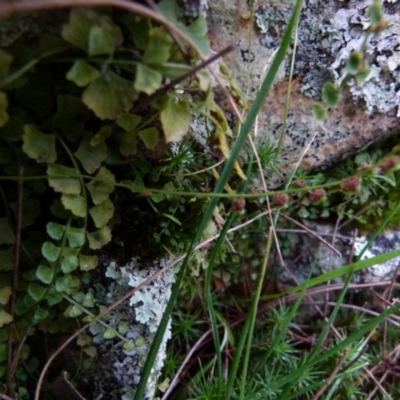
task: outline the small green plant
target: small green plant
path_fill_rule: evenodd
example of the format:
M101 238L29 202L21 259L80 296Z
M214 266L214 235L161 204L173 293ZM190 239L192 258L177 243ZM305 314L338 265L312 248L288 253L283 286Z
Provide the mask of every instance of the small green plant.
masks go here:
M47 359L58 351L54 338L90 327L92 336L81 332L78 337L79 357L70 370L75 377L97 365L96 337L122 341L124 349L144 348L143 337L127 338L128 324L106 311L101 301L109 296L106 286L119 296L123 274L109 259L125 264L139 254L145 261L185 255L169 302L161 320L149 351L140 361L141 380L136 389L127 390L124 398L142 399L172 315L172 341L160 390L164 390L170 374L176 373L184 357L182 348L189 350L209 326L206 357L194 366L183 395L187 398L319 398L355 398L368 390L364 371L373 361L377 346L365 353L367 342L400 307L395 303L373 318L357 318L347 323L340 310L353 272L398 256L399 251L354 263L303 283L288 293L264 296L264 286L275 278L273 271L274 230L287 224L278 219L282 212L294 218L355 217L368 230L372 225L380 230L398 221L398 151L369 150L329 171L305 174L297 170L287 189L272 191L255 188L245 181L255 174L257 157L266 170L277 170L278 149L267 143L259 146L257 156L242 149L288 50L304 2L299 0L272 65L242 126L233 134L223 111L215 102L204 67L208 46L205 17L183 22L176 2L162 1L158 10L135 15L108 8L95 9L79 8L66 13L61 30L43 28L28 46L24 37L0 51L0 193L3 206L0 216L0 375L4 392L30 398ZM349 276L338 299L318 325L303 327L295 318L301 303L313 287L345 275ZM354 78L360 85L368 69L362 50L350 56L344 85ZM328 108L338 102L341 89L326 83L321 97ZM384 28L384 22L377 2L371 9L371 34ZM134 294L136 311L148 322L151 308L139 292ZM236 102L243 108L247 106L233 80L222 66ZM322 121L327 109L322 105L313 109L317 120ZM202 135L185 136L193 123ZM37 346L43 336L49 344L45 351ZM294 300L294 304L273 309L282 301ZM267 235L266 250L257 243ZM371 224L370 213L380 217ZM56 376L50 368L49 381ZM148 272L143 263L142 278ZM357 216L366 205L371 208ZM390 339L390 350L397 344ZM142 9L132 2L133 10Z

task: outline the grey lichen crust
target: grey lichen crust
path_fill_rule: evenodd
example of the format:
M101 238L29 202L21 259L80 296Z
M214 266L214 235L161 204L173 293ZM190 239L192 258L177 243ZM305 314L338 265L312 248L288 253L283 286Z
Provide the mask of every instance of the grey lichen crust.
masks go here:
M364 86L359 89L353 82L344 89L338 106L329 111L324 124L317 124L312 116L311 109L315 101L320 101L322 87L328 80L338 84L343 80L345 63L352 50L360 50L369 24L369 7L374 0L359 1L351 0L342 2L335 0L307 0L302 11L298 31L298 44L296 51L294 74L290 95L290 105L282 151L280 155L280 175L266 170L269 186L273 188L283 184L294 168L299 167L304 170L326 167L365 148L372 143L399 132L400 78L400 44L399 40L400 20L400 4L385 2L385 18L389 23L388 28L377 37L370 38L366 56L372 68ZM251 8L246 0L224 0L210 5L210 34L213 49L219 50L229 43L236 43L236 52L226 56L224 60L241 89L251 102L255 96L282 38L293 9L293 1L259 0L255 7L254 25L250 23ZM260 142L277 143L281 134L287 93L291 58L293 50L290 50L258 117L258 137Z
M97 376L95 383L97 395L106 393L108 399L118 399L129 400L133 399L136 388L140 380L142 369L170 296L172 285L175 281L175 271L170 269L138 291L126 302L112 311L106 321L109 326L114 328L134 345L129 351L123 348L124 343L119 339L105 339L106 328L98 323L93 324L90 329L98 348L99 357L102 367L100 371L96 371ZM106 276L114 281L105 288L101 284L96 284L97 298L98 302L108 307L128 292L153 275L166 265L167 260L161 260L151 265L141 265L139 259L134 259L128 265L118 266L112 261L107 269ZM166 345L171 335L170 326L168 326L147 384L145 399L153 399L166 353Z
M368 242L368 238L363 236L354 239L339 231L334 235L335 230L333 224L308 221L302 221L305 225L332 245L340 254L335 252L307 232L292 234L289 238L289 253L286 259L287 270L281 273L279 280L282 290L306 282L312 267L312 278L347 265L355 261L355 257L359 256ZM390 260L356 272L353 278L353 283L374 283L392 279L395 272L400 262L400 256ZM396 250L400 249L400 230L390 230L378 236L360 259L364 260ZM344 283L343 276L337 279L334 283Z
M344 76L344 66L351 53L361 49L366 32L370 25L369 8L373 0L363 1L357 1L353 0L344 4L337 1L309 0L305 8L300 22L298 34L298 45L295 67L295 74L303 74L301 91L306 95L319 100L322 86L332 75L335 84L340 84ZM396 13L392 14L386 13L385 18L389 26L377 37L372 37L368 44L367 58L371 66L371 71L362 87L353 86L350 90L356 103L360 98L365 102L367 115L376 111L383 113L400 106L400 15ZM276 49L279 44L277 34L285 29L293 8L289 7L278 9L273 5L263 5L255 13L256 23L262 34L260 44L267 48Z
M369 48L367 52L367 58L371 66L371 70L365 84L359 88L354 84L350 90L355 100L361 99L365 102L367 115L376 111L384 113L398 106L397 116L400 116L400 19L399 14L386 14L385 19L390 25L378 36L369 41ZM365 3L357 8L338 10L328 24L322 25L328 34L328 40L324 40L322 44L334 57L334 61L330 66L330 70L334 73L335 83L340 84L344 76L343 65L353 51L360 49L364 36L365 30L369 28L370 22L368 11L368 7Z

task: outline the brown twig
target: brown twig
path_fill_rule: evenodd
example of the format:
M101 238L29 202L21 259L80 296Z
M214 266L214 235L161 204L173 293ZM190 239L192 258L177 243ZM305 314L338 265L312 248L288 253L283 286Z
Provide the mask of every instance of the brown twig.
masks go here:
M181 376L182 372L185 368L189 361L191 356L195 353L203 342L207 338L208 334L209 331L206 331L197 341L193 347L190 350L181 364L179 368L165 393L163 395L162 400L164 400L168 398L168 396L172 391L178 382L178 381Z
M338 373L341 368L347 357L349 352L349 348L345 348L343 354L338 363L328 378L325 383L318 391L315 395L312 400L318 400L326 390L331 384L335 377Z
M17 296L18 280L20 258L21 238L23 211L23 179L24 168L20 165L19 170L17 209L17 222L16 235L14 247L14 265L12 277L12 289L9 307L9 313L14 319L16 296ZM13 332L14 324L11 322L8 327L7 358L7 378L6 376L7 383L6 392L9 396L13 396L13 365L17 365L14 359L13 350Z
M362 313L371 315L375 317L379 316L381 312L375 312L377 311L370 310L364 307L353 305L354 304L341 303L341 307L350 309L362 312ZM400 328L400 319L399 317L394 316L393 315L394 319L390 318L387 318L387 321ZM311 302L306 301L302 303L305 305L323 304L325 303L321 301ZM327 306L333 307L337 305L337 303L332 301L327 301ZM396 320L399 320L399 322L396 322Z
M378 381L372 373L372 372L365 368L364 370L366 373L374 382L379 389L385 396L387 400L392 400L392 398L382 385L381 382Z
M215 61L232 51L234 48L232 44L208 59L203 61L181 76L173 80L152 94L144 98L137 104L132 108L131 112L136 112L139 110L144 108L152 103L156 99L166 93L177 85L196 73L197 72L207 67Z
M291 222L305 230L310 234L315 237L326 246L336 253L338 256L342 257L341 253L338 250L316 233L299 222L285 214L281 213L280 215Z

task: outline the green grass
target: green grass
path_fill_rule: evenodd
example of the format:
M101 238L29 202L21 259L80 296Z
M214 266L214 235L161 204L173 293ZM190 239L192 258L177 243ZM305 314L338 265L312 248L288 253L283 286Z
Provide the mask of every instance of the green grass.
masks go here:
M193 137L186 136L175 149L153 163L140 155L132 159L121 153L118 141L130 133L98 131L103 122L97 120L86 125L107 144L107 158L104 163L113 177L108 201L115 207L114 218L97 237L105 241L113 239L118 250L113 256L125 259L139 254L145 258L182 257L175 285L154 340L145 360L135 399L141 400L167 327L172 318L172 335L161 381L174 380L174 392L163 397L182 399L365 399L377 389L380 397L400 397L390 372L397 373L397 362L393 354L398 344L397 331L399 304L390 300L398 287L394 280L387 293L376 292L387 297L389 304L371 305L373 298L353 291L352 277L355 272L400 256L400 250L354 262L316 277L311 266L307 281L285 291L274 288L282 268L279 251L283 261L290 246L290 234L279 230L297 228L290 221L306 218L318 220L329 217L333 221L339 218L355 227L374 232L364 251L376 236L390 226L399 226L400 197L397 187L400 177L397 164L390 172L381 167L387 157L397 157L398 149L369 149L327 171L312 173L295 171L282 189L270 191L254 182L261 174L279 170L279 151L285 132L284 120L280 145L256 143L254 154L248 141L258 114L295 37L303 1L298 0L279 49L261 85L260 90L242 125L236 124L234 137L217 135L218 129L230 130L222 110L190 79L182 87L182 102L181 122L187 124L189 102L193 113L205 119L209 142L205 145ZM53 334L70 333L83 326L78 314L83 311L95 319L103 308L95 303L91 291L105 278L99 270L82 272L75 264L56 263L58 247L54 245L42 254L37 251L48 238L44 232L38 242L20 246L25 257L21 263L20 291L14 293L18 311L15 315L15 347L22 353L15 358L16 369L8 377L21 393L32 389L49 355L29 358L28 353L37 335L28 336L28 327L36 326L39 333ZM30 233L43 232L49 217L48 235L64 250L67 242L78 243L91 220L85 212L82 222L79 207L74 215L60 211L59 194L46 186L48 178L47 164L38 165L42 155L31 139L30 160L20 147L21 140L7 142L25 164L25 176L14 175L17 164L2 164L0 193L8 217L0 216L3 229L16 221L14 184L18 179L46 211L51 203L54 213L24 231L23 239ZM32 137L49 138L54 127L58 162L65 162L69 172L52 181L52 185L73 184L77 178L86 202L90 198L87 186L93 190L108 180L83 169L76 159L80 142L66 141L57 124L64 117L49 115L42 122L46 133L28 131ZM144 128L152 125L175 92L162 93L150 115L144 115ZM44 304L44 290L54 296L53 281L65 284L65 292L56 304ZM73 375L79 377L81 365L94 364L93 357L83 352L93 350L89 335ZM33 62L38 74L43 69L42 58L38 56L17 73L28 79ZM80 100L69 93L63 107L72 112ZM7 336L13 329L1 331L1 356L5 362ZM324 200L313 202L309 193L324 189ZM345 190L349 179L360 183L356 190ZM6 285L11 279L11 267L1 276ZM330 282L339 278L346 282L339 288ZM320 295L335 292L328 304ZM53 218L67 219L66 225L54 224ZM211 238L208 247L197 249L198 244ZM104 167L101 152L95 170ZM119 126L117 119L106 126L111 129ZM0 250L12 250L6 240ZM249 179L242 180L237 164ZM131 345L122 334L115 332L118 338ZM60 67L60 83L67 71ZM31 213L37 204L26 202ZM115 328L102 321L111 334ZM38 267L44 255L49 261ZM6 375L6 366L3 362L0 372ZM84 251L89 251L88 244L80 243ZM307 187L295 185L302 179ZM289 92L285 115L289 110ZM48 286L38 285L38 278ZM74 304L76 314L69 314ZM169 50L173 41L164 44ZM62 281L68 272L69 282Z

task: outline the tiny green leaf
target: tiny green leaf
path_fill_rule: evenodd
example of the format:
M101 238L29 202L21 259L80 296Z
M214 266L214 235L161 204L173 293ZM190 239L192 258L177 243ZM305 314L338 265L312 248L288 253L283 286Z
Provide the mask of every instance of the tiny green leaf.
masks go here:
M117 335L117 331L116 330L112 328L108 328L104 333L104 338L106 339L110 339L116 336Z
M114 119L118 117L132 106L133 102L137 96L131 82L122 78L110 70L108 70L99 77L90 83L83 93L82 96L82 100L86 106L90 109L101 119Z
M9 323L13 321L13 317L8 313L4 310L1 309L0 312L0 328Z
M71 272L75 270L78 266L79 262L78 263L78 258L75 256L72 256L62 259L61 264L61 270L66 274Z
M68 210L69 210L76 216L83 218L86 216L87 212L87 205L86 200L83 196L77 195L75 195L63 194L61 198L62 203L64 207Z
M107 155L107 147L103 140L95 146L91 145L91 141L92 137L89 135L85 135L77 151L75 152L75 156L79 159L83 166L86 171L91 174L95 172L101 165L105 159Z
M79 194L81 191L81 187L78 177L78 172L76 169L67 167L60 165L54 164L50 164L47 168L47 172L49 181L49 185L57 192L60 192L64 194Z
M360 70L356 75L355 78L358 86L364 85L363 84L370 74L370 68L368 63L365 59L364 64Z
M326 115L326 111L327 111L325 107L318 103L314 103L312 107L312 113L314 118L318 123L322 123L325 121Z
M126 132L130 132L134 130L139 124L140 123L142 118L140 116L132 114L124 113L116 120L117 125L124 129Z
M143 92L149 95L153 94L154 92L162 86L162 76L159 72L154 70L143 64L138 64L136 70L136 76L135 80L134 87L138 92Z
M82 314L83 312L82 307L81 307L77 305L73 305L70 309L69 312L69 316L74 318Z
M340 95L340 90L333 83L329 82L328 82L324 84L322 91L322 100L330 107L335 107L338 102Z
M53 268L40 264L36 271L36 277L42 282L46 284L50 284L53 280L54 276L54 272Z
M120 152L123 156L128 156L136 154L137 150L137 136L136 132L124 132L117 135L116 134L116 139L118 143Z
M125 321L120 321L118 324L118 332L122 335L126 334L129 330L129 324Z
M165 137L167 143L181 140L185 136L189 129L191 121L191 115L189 105L187 101L176 101L173 97L169 97L166 103L164 108L161 112L160 116L162 125L164 131Z
M354 51L350 56L346 63L346 67L345 68L347 73L351 75L356 75L359 71L363 64L363 55L361 51Z
M41 300L44 296L46 292L47 288L38 283L34 282L33 282L29 284L28 288L28 292L29 294L32 298L34 300L37 302Z
M9 120L9 115L7 111L8 107L8 99L6 93L2 92L0 92L0 127L2 127L6 125Z
M209 41L207 35L207 24L206 19L204 15L200 15L191 25L187 26L182 26L185 33L189 35L192 40L196 43L203 55L208 56L210 49Z
M69 21L64 26L62 30L62 36L65 41L71 43L92 55L107 54L114 51L116 46L122 43L123 37L120 28L114 24L110 17L106 15L102 15L92 10L83 8L76 8L71 11Z
M158 131L155 127L152 127L145 129L138 132L138 134L139 138L143 141L147 149L154 149L156 146L158 142L159 137L158 135Z
M150 30L149 33L146 50L141 61L146 64L161 64L165 62L169 59L170 55L171 48L173 41L170 35L166 32L165 28L161 27L155 27Z
M90 346L83 349L83 350L89 357L94 358L97 354L97 348L94 346Z
M58 292L57 292L55 288L51 287L47 293L45 298L49 306L51 306L59 303L63 300L63 296L62 293Z
M82 60L76 60L73 65L66 75L66 79L75 83L77 86L82 87L87 86L90 82L94 80L100 76L100 72L89 64Z
M9 286L7 286L0 289L0 304L5 305L7 304L11 295L12 291L11 287Z
M73 8L70 14L69 22L63 26L62 33L63 39L72 44L80 48L85 51L87 51L88 45L89 33L95 19L98 18L97 14L93 11L88 9L78 8Z
M46 226L46 230L49 236L53 239L57 240L61 239L65 230L65 226L54 222L49 222Z
M66 258L71 256L75 256L78 257L80 251L80 247L76 248L72 248L67 246L63 246L61 252L61 257Z
M34 159L38 162L53 163L57 160L57 156L55 144L55 135L51 134L45 134L40 132L32 125L24 125L23 144L23 151L30 157Z
M91 337L88 335L84 333L82 333L78 336L77 341L77 345L81 347L85 346L91 343L92 341Z
M134 350L136 346L135 345L132 341L125 341L123 347L125 351L130 351Z
M299 213L297 213L300 218L307 218L311 215L310 214L307 209L308 208L302 207L301 207L298 212Z
M102 126L99 131L91 138L90 143L91 146L94 147L105 141L105 140L111 136L112 132L112 128L109 126Z
M13 232L9 224L8 219L9 218L3 217L5 218L0 218L0 244L13 244L15 240L15 237Z
M103 246L111 241L111 232L109 227L107 226L103 226L102 228L94 232L90 233L87 234L90 249L94 250L98 250L99 249Z
M25 303L25 298L26 297L17 299L15 307L15 313L17 316L25 314L26 312L30 310L30 306L27 306ZM34 303L33 299L30 298L30 296L25 296L28 297Z
M97 205L107 199L114 189L115 183L115 179L113 174L105 167L101 167L97 174L94 178L90 183L86 184L86 186L91 195L93 203Z
M55 289L58 290L56 291L61 293L64 292L68 292L70 288L72 285L72 278L70 274L57 278L55 284Z
M88 52L90 56L105 54L110 54L114 52L115 48L121 44L123 40L122 34L120 28L114 25L110 25L106 27L96 25L91 28L89 33L88 48Z
M100 228L107 224L108 222L112 217L114 212L114 208L113 204L109 198L107 198L107 199L95 206L90 209L89 208L89 213L93 219L93 220L95 224L96 228Z
M92 256L80 254L79 257L79 262L80 270L84 271L88 271L92 270L96 268L98 264L98 257L96 256Z
M370 6L369 10L370 18L371 25L379 25L383 19L384 13L381 1L376 1Z
M33 307L37 302L34 298L29 295L29 293L25 293L27 294L23 297L23 301L25 305L29 308Z
M82 303L83 306L87 308L91 308L94 307L95 301L93 294L89 292L89 293L86 294Z
M60 253L60 247L56 246L51 242L47 241L43 243L41 251L43 256L49 261L53 262L56 261Z
M84 245L85 241L85 235L84 230L83 228L79 228L69 227L67 230L66 235L68 242L69 246L73 248L80 247Z
M41 308L40 307L36 307L34 315L34 319L38 321L44 319L48 317L49 313L49 311Z

